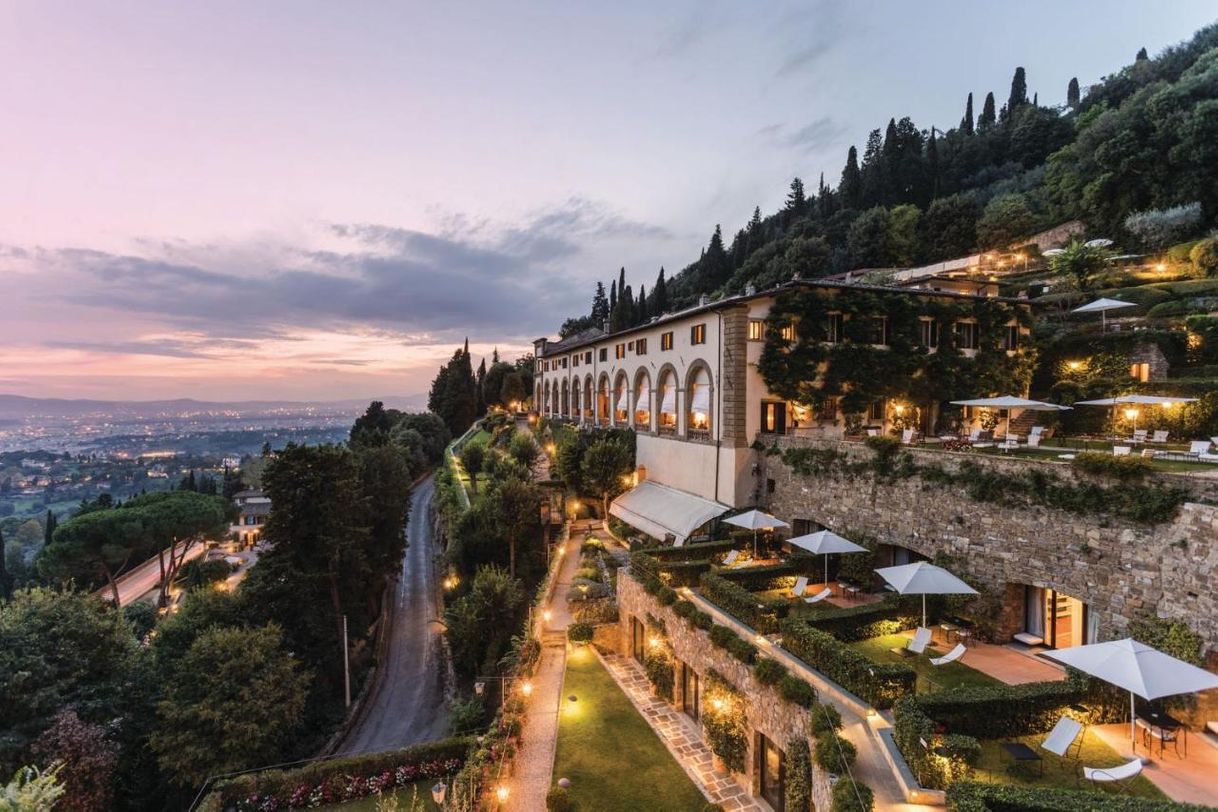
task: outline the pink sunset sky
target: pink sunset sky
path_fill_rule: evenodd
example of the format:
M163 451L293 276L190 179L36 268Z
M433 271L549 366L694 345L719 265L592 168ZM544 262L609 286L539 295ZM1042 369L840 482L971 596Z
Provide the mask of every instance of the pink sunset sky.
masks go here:
M1139 46L1156 53L1214 19L1213 2L855 3L748 4L744 3L66 2L9 2L0 9L0 274L4 291L0 333L0 393L59 397L331 400L424 393L437 367L467 335L476 354L515 356L588 306L594 282L625 268L632 283L651 285L661 264L674 273L695 257L717 222L730 234L760 205L765 212L779 206L791 176L836 183L847 148L893 116L910 115L919 126L955 127L968 92L1005 96L1014 66L1023 64L1042 104L1060 104L1072 75L1085 85L1131 61Z

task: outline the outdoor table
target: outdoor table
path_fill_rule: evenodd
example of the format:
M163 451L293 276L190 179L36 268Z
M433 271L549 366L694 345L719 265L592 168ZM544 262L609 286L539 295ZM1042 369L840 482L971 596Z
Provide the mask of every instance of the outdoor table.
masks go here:
M971 630L962 627L957 629L956 634L958 642L967 647L968 643L971 638Z
M846 593L850 600L858 600L861 589L857 586L851 585L846 586Z
M943 622L939 624L939 628L944 632L944 638L945 642L950 642L952 633L960 631L960 626L951 622Z
M1150 735L1152 730L1157 728L1159 732L1160 756L1162 756L1165 746L1166 736L1174 734L1173 741L1178 755L1181 737L1184 741L1184 748L1183 757L1187 758L1187 726L1165 712L1147 711L1138 713L1136 718L1144 724L1144 738L1149 740L1148 748L1153 754L1153 740Z
M1044 774L1043 760L1038 753L1027 745L1021 742L1004 742L1000 745L1014 760L1014 767L1030 762L1035 762L1038 764L1040 775Z
M851 585L846 582L842 581L838 581L836 585L837 585L840 595L845 596L847 593Z

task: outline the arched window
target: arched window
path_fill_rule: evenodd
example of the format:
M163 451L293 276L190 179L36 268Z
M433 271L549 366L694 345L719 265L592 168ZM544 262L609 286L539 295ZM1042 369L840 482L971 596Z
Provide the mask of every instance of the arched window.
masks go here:
M565 417L570 417L570 407L569 384L565 378L561 385L561 410L560 414Z
M644 370L639 370L634 389L634 420L636 427L650 430L651 424L651 383L649 374Z
M711 383L709 373L705 366L698 366L691 376L687 389L687 400L688 406L686 424L690 438L709 439L712 422Z
M572 417L578 417L581 413L581 405L582 395L580 386L576 383L573 390Z
M590 422L593 418L593 397L594 393L593 386L593 382L590 375L585 379L583 397L583 416Z
M598 422L605 424L609 422L610 406L609 379L607 374L602 374L598 382L596 402L596 415Z
M613 397L613 404L614 422L619 425L626 425L629 421L631 401L628 380L625 373L619 373Z
M546 381L543 387L542 408L542 412L546 414L550 412L551 397L550 382Z
M659 429L661 433L674 433L677 425L677 410L676 401L677 391L675 374L669 369L661 378L659 390L660 401L658 410L659 422Z

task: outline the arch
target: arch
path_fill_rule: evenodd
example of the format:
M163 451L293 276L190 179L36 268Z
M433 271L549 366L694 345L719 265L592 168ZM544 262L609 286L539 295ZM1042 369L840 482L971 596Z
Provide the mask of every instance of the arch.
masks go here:
M565 417L570 417L570 402L569 381L564 378L561 383L561 407L560 414Z
M713 428L714 402L713 379L709 365L700 359L692 362L687 371L685 385L686 399L685 403L687 435L692 438L709 439Z
M632 423L631 417L632 411L630 407L633 401L627 373L622 369L616 374L611 394L611 414L613 424L625 426Z
M572 399L572 410L571 414L572 418L576 418L580 416L581 412L582 394L582 388L577 381L573 384Z
M635 427L641 429L652 430L652 413L654 402L654 394L652 390L650 372L645 368L641 368L636 372L631 397L631 402L633 406L632 420Z
M679 379L675 368L670 364L665 364L661 369L657 377L656 412L656 422L658 429L661 433L675 433L678 423L678 398Z
M540 411L544 414L549 414L550 404L550 383L547 379L543 385L539 385L541 392L541 396L539 400L541 406Z
M595 406L595 415L598 423L608 424L610 415L610 399L609 376L607 372L602 372L598 379L596 397L594 402Z
M592 375L588 374L585 378L584 382L582 404L582 416L588 421L593 420L593 405L594 387Z

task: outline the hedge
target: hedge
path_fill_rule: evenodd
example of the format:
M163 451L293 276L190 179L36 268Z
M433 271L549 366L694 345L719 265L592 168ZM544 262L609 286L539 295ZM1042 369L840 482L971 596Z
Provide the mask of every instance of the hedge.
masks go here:
M726 626L716 624L710 629L709 638L713 644L728 651L734 657L747 665L751 665L755 661L757 653L757 647L740 637L734 630Z
M837 775L844 775L857 758L857 748L848 740L835 733L817 738L814 754L816 764L828 772Z
M870 812L874 807L874 794L868 786L854 781L851 777L843 776L833 787L832 798L830 812Z
M854 642L880 636L895 634L918 626L920 622L920 613L914 610L908 601L892 594L880 603L844 608L838 608L804 619L807 624L844 642Z
M966 777L981 755L980 742L972 736L953 734L938 737L939 725L923 712L916 697L909 694L899 699L894 708L894 740L905 761L921 785L928 788L943 789ZM933 754L921 744L925 740L937 752Z
M806 739L798 737L792 739L787 743L786 754L786 772L784 785L785 809L801 812L811 808L812 800L812 776L810 752Z
M456 772L464 762L473 743L472 737L446 739L399 750L320 761L290 770L274 770L248 774L219 782L200 806L201 810L284 808L307 807L310 797L318 792L325 803L337 803L375 794L381 789L408 785L418 780L444 777Z
M1164 800L1120 795L1095 791L972 782L958 782L947 790L948 809L954 812L1067 812L1199 812L1207 807Z
M783 700L805 708L810 708L816 703L817 695L815 689L805 679L789 674L780 678L777 684L779 693Z
M780 617L785 617L791 602L785 598L775 599L767 599L756 595L743 586L716 573L709 572L702 574L700 582L700 592L702 596L759 633L768 634L777 631Z
M781 624L784 648L808 664L879 709L890 708L898 698L915 691L916 673L911 667L900 663L886 664L876 663L826 632L813 628L805 621L795 618L786 618Z
M712 557L727 553L738 546L734 540L719 540L678 546L653 548L645 552L660 561L669 562L710 560Z
M788 675L788 669L783 665L775 660L768 658L759 658L754 667L754 674L757 680L763 685L775 685L784 677Z
M751 591L760 591L778 589L789 589L793 587L796 579L799 575L807 574L813 559L808 556L797 556L796 558L780 563L736 569L725 569L717 571L717 574L742 586Z

